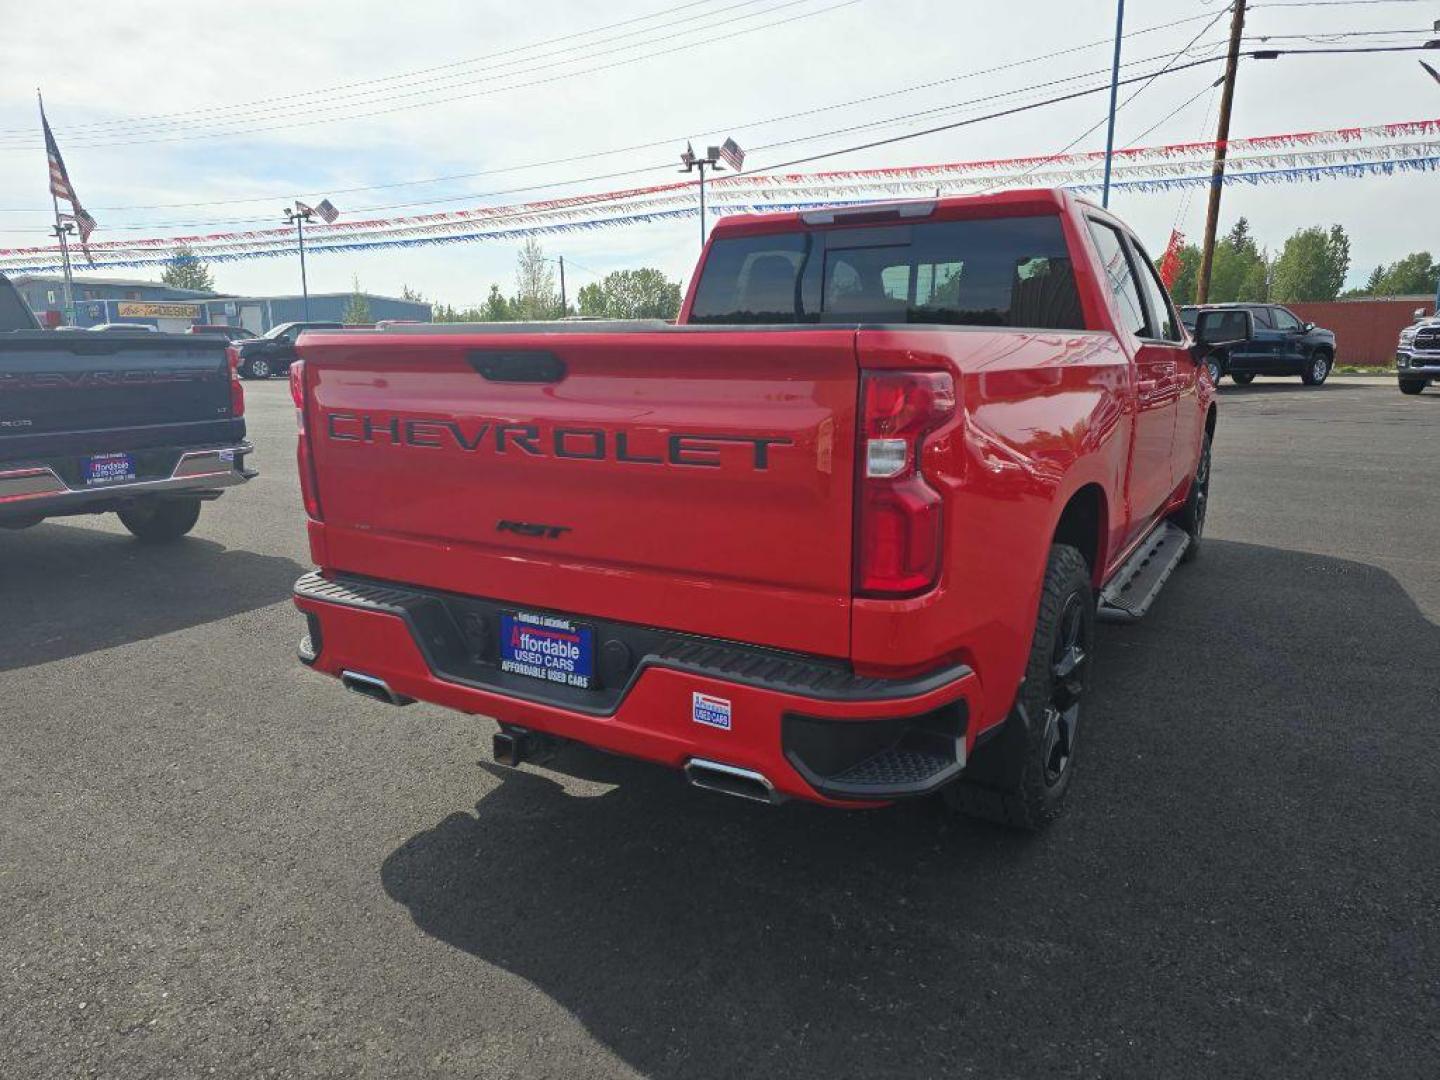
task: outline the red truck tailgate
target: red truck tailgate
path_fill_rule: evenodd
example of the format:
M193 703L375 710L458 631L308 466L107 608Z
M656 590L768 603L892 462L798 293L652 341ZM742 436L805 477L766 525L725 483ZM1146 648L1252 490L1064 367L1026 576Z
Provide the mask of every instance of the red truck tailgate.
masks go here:
M315 551L324 568L570 613L840 656L848 654L857 369L853 329L727 330L660 328L573 332L380 332L307 335L302 344L323 539Z

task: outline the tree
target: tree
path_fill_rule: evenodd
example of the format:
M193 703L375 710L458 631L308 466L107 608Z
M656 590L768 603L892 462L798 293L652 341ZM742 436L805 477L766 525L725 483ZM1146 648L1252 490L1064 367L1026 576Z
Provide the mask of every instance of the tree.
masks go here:
M1350 257L1350 244L1343 228L1337 225L1327 231L1319 226L1298 230L1286 242L1273 267L1273 283L1269 299L1282 303L1301 301L1333 301L1339 294L1349 269Z
M478 321L497 322L510 321L526 317L518 313L519 297L512 302L503 295L498 284L492 284L484 305L478 311Z
M368 298L362 293L357 275L352 279L353 287L351 296L342 318L342 322L347 325L361 325L373 323Z
M1270 267L1266 254L1259 247L1250 231L1248 220L1241 216L1223 239L1216 244L1212 268L1211 282L1208 297L1208 302L1263 301L1268 300Z
M1200 248L1194 244L1185 244L1180 251L1180 270L1171 289L1171 295L1176 304L1190 304L1195 302L1200 258Z
M417 302L425 302L425 298L421 292L413 289L406 284L402 284L402 299Z
M165 264L161 279L165 285L176 288L208 292L214 292L214 280L207 263L202 260L190 246L182 244L176 247L170 259Z
M1390 296L1434 294L1440 274L1440 265L1435 262L1428 251L1419 251L1410 254L1385 268L1374 288L1374 295Z
M681 299L680 283L666 278L662 271L647 267L634 270L613 271L598 282L582 287L577 298L581 314L617 319L633 319L650 318L672 320L678 315Z
M512 317L522 320L544 320L556 318L562 313L554 272L538 241L532 237L527 239L517 257L516 282L517 292L511 304ZM498 287L492 287L491 300L499 293Z

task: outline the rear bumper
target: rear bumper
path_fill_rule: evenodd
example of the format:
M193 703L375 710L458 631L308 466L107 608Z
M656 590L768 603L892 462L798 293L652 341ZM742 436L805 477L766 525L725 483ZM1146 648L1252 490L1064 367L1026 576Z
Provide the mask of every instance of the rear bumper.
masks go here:
M418 699L681 770L697 759L757 773L782 796L847 806L875 805L932 792L960 775L973 736L969 719L981 688L973 670L957 664L896 681L860 676L832 661L591 619L599 654L629 650L629 664L599 668L600 690L579 691L501 672L484 645L486 631L465 632L508 605L348 577L308 574L295 585L295 604L306 615L310 630L301 659L326 674L380 680L396 699ZM722 701L723 726L715 720L714 699ZM696 695L711 703L702 710Z
M68 483L52 465L41 462L0 465L0 519L45 517L109 511L141 497L213 496L224 488L241 484L258 474L244 467L244 458L254 449L247 441L224 446L177 450L177 458L168 475L82 487Z

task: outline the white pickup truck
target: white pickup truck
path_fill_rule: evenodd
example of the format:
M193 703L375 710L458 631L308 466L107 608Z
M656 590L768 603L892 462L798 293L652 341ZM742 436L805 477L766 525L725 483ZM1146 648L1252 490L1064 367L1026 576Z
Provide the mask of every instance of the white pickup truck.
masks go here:
M1422 310L1416 310L1417 321L1400 332L1396 355L1396 362L1400 392L1409 395L1418 395L1435 379L1440 377L1440 316L1425 317Z

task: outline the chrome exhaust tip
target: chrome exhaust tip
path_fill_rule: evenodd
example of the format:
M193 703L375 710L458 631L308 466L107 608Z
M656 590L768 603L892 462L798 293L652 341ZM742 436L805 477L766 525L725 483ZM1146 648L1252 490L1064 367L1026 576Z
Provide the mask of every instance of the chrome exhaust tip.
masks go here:
M345 669L341 674L341 680L346 689L381 702L396 706L402 706L414 703L414 699L399 694L392 690L384 680L370 675Z
M778 793L771 782L762 773L706 759L692 758L687 761L684 767L685 776L691 786L744 799L773 805L783 801L783 796Z

